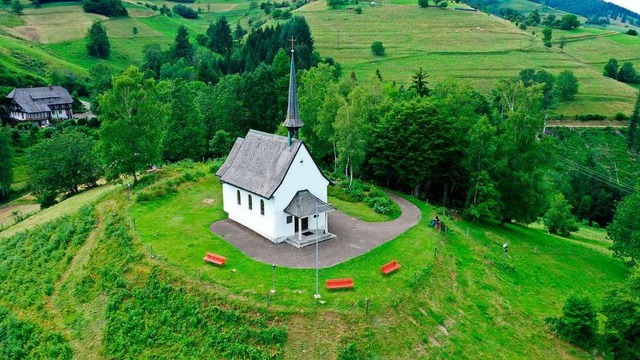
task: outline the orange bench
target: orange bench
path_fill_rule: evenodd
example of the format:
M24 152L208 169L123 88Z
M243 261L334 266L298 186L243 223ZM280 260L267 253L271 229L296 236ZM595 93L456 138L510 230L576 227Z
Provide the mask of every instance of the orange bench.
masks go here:
M332 279L326 280L326 285L327 289L331 290L332 289L353 288L354 287L354 283L353 278L341 278L339 279Z
M222 266L226 264L226 258L222 256L212 253L207 253L205 257L204 256L204 261L207 262Z
M392 272L397 270L401 267L397 260L394 260L382 266L381 269L382 273L386 275L390 274Z

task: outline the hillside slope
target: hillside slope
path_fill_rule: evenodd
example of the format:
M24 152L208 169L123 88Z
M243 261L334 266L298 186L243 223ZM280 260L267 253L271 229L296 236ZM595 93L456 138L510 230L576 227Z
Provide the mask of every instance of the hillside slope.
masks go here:
M527 68L543 69L555 74L565 70L572 70L579 79L580 87L576 100L569 102L561 102L552 110L553 114L570 116L578 114L595 113L611 116L618 112L630 113L635 99L635 88L602 76L602 58L612 56L612 47L618 46L615 53L627 59L640 57L640 49L634 44L609 43L609 39L598 38L594 41L603 41L609 46L598 52L598 43L584 42L579 48L572 43L567 44L563 51L557 48L548 49L543 46L540 36L541 29L531 28L524 32L508 21L482 13L433 8L422 9L415 5L402 5L386 4L376 7L365 7L361 15L346 9L328 10L325 1L321 0L302 7L298 12L306 18L310 25L319 51L324 56L331 56L343 66L344 73L355 72L358 77L365 78L373 77L377 68L385 80L393 81L407 85L411 82L411 77L421 66L429 76L427 80L432 83L450 77L468 81L482 93L488 94L500 79L516 76L520 70ZM375 41L381 41L386 49L385 55L379 58L371 54L370 45ZM588 30L601 34L603 30ZM389 21L390 17L401 21ZM561 35L555 35L554 39L559 39Z
M590 355L555 338L544 323L544 317L559 315L565 297L572 292L589 295L598 306L606 289L622 280L628 267L611 257L603 231L585 230L568 239L551 236L538 227L474 225L443 214L441 210L411 199L422 210L422 221L406 233L364 255L337 266L320 270L320 281L338 277L355 277L356 290L332 292L320 289L323 303L313 306L314 270L278 268L274 276L271 265L253 261L208 230L210 222L226 217L222 210L220 182L202 165L172 165L145 181L151 185L136 187L129 201L125 192L114 193L96 206L97 212L83 212L97 224L93 234L66 250L74 253L59 264L50 276L54 291L43 299L45 307L0 302L17 321L30 323L45 333L57 333L77 356L146 356L163 358L168 351L174 358L216 353L225 358L237 353L243 358L331 359L350 354L393 359L434 358L586 358ZM28 255L38 262L37 246L23 248L13 240L2 239L4 256ZM227 267L219 268L203 264L202 255L209 250L228 257ZM437 234L427 223L436 211L452 229L447 235ZM380 276L379 265L396 258L403 267L389 277ZM210 327L199 315L215 316L219 326ZM265 308L265 295L275 283L276 291ZM26 263L12 270L14 275L30 271ZM502 251L502 243L509 242L511 250L506 256ZM4 296L16 296L11 287L4 287ZM369 314L366 310L366 298L370 299ZM145 327L139 327L143 315Z

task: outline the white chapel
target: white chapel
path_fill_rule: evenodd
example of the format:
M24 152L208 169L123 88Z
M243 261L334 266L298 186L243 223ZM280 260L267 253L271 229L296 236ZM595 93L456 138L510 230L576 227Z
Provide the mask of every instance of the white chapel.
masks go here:
M327 204L327 187L330 182L318 167L304 143L298 139L298 130L304 125L299 115L294 61L292 49L287 117L283 123L289 132L287 137L250 130L245 137L237 139L226 160L216 174L222 182L224 211L228 213L230 219L248 228L275 243L286 242L300 248L315 242L336 238L329 231L327 213L335 209Z

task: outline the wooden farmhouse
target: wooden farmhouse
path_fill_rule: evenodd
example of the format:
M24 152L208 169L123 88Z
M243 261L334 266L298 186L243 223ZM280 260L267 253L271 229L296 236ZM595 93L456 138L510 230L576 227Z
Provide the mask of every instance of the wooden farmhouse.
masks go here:
M237 139L225 162L216 174L222 182L224 211L228 213L230 219L248 228L275 243L287 242L299 248L335 237L328 229L328 212L334 209L327 204L327 187L330 182L318 167L304 143L297 138L298 129L304 125L299 116L294 63L292 54L290 77L288 110L284 125L288 130L288 137L250 130L245 137Z
M15 88L7 96L10 102L9 107L9 120L12 125L24 122L31 122L41 127L50 125L50 121L54 119L61 120L69 119L73 117L72 106L73 101L67 90L60 86L50 86L48 87L24 88Z

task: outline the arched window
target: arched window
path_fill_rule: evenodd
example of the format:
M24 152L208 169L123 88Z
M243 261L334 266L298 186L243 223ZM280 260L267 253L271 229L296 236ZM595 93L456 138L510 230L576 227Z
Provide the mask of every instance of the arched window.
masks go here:
M260 202L260 211L261 215L264 215L265 213L264 202L265 201L261 199Z
M248 198L248 206L249 210L252 210L252 197L249 193Z
M240 205L241 205L241 195L239 190L237 190L237 204Z

